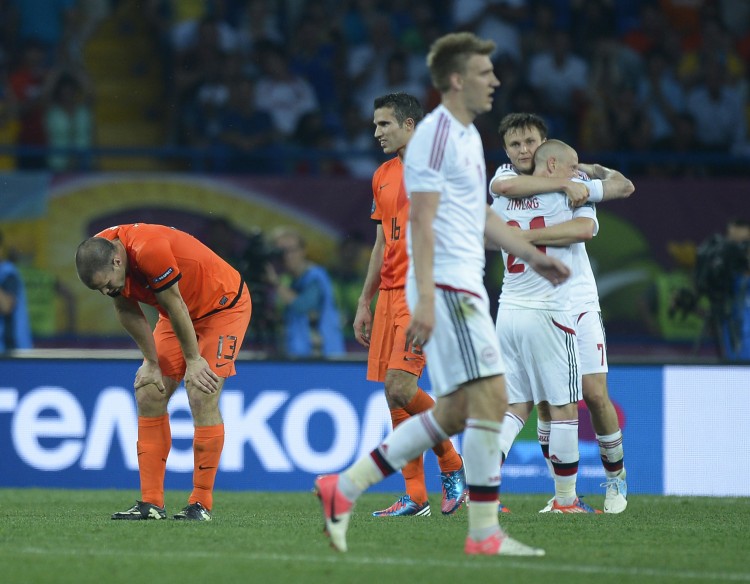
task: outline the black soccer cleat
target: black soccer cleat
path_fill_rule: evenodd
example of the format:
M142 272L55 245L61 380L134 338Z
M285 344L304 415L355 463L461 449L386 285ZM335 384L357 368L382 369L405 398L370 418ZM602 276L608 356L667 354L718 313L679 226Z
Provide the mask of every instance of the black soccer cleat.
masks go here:
M199 502L187 505L181 512L174 515L174 519L179 520L211 521L212 517L210 512Z
M125 511L114 513L111 517L112 520L157 520L166 519L166 512L164 507L159 507L150 503L137 500L135 505Z

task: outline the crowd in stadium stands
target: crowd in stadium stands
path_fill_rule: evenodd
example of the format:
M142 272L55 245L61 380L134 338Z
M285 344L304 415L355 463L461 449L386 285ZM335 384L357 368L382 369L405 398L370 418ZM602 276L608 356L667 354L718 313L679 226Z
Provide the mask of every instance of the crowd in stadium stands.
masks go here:
M400 89L418 96L428 111L439 101L428 79L424 55L433 40L449 30L471 30L498 43L493 59L502 82L492 114L478 120L488 151L500 149L496 123L507 111L536 111L549 121L552 136L568 141L584 153L623 151L636 154L657 152L747 154L748 87L750 54L750 3L743 0L437 0L334 0L140 0L143 17L148 21L166 71L165 109L171 118L170 144L206 149L209 170L347 174L368 179L379 161L370 121L373 97ZM96 91L87 80L81 57L85 44L102 18L130 0L0 0L0 145L14 137L19 146L91 147L95 120L89 103ZM16 160L19 167L87 168L89 160L61 155L41 156L34 150ZM333 155L298 157L293 168L279 166L278 147ZM661 161L643 172L682 173L687 169Z

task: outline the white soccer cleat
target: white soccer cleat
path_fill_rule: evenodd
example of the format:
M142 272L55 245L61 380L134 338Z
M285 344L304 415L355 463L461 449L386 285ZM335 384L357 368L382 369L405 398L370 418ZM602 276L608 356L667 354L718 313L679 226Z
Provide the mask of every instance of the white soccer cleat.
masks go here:
M346 535L353 505L338 489L338 474L319 476L315 482L314 491L321 503L325 522L325 533L329 538L332 546L336 551L347 552Z
M627 506L627 485L623 471L622 478L614 477L610 478L600 486L606 487L606 491L604 505L604 512L607 513L617 514L623 512Z

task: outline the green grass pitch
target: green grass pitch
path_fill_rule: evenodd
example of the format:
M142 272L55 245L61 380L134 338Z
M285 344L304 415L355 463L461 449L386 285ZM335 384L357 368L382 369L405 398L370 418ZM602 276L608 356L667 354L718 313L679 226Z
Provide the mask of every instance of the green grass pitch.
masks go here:
M505 495L503 501L514 511L500 520L514 537L547 550L546 558L467 557L462 553L467 524L465 508L452 517L441 516L436 495L431 518L374 519L369 512L392 504L395 494L365 494L358 503L349 529L349 554L336 554L322 534L322 521L318 502L311 493L218 492L215 497L214 521L209 523L166 521L131 522L110 520L110 513L129 507L138 495L131 491L2 489L0 513L0 582L9 584L118 583L178 584L275 583L441 584L492 583L676 583L750 582L750 498L698 498L631 496L628 510L620 515L538 515L546 496ZM185 504L187 493L167 492L167 512L174 513ZM602 496L590 496L589 503L601 507Z

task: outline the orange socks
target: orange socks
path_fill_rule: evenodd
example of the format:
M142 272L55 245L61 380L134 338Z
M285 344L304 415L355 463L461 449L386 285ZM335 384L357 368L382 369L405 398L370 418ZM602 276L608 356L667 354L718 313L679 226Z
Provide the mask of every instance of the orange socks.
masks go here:
M171 432L168 414L158 417L138 417L138 435L137 448L142 500L160 507L164 507L164 482L167 458L171 447Z
M459 470L463 464L461 459L450 440L446 440L433 447L433 451L437 456L441 472L453 472ZM425 392L419 387L414 397L404 409L411 417L428 410L434 406L434 400ZM425 479L422 479L423 484Z
M220 424L212 426L195 427L193 446L194 459L193 490L188 501L189 505L199 501L206 509L211 510L213 506L213 489L216 476L224 443L224 424Z

